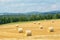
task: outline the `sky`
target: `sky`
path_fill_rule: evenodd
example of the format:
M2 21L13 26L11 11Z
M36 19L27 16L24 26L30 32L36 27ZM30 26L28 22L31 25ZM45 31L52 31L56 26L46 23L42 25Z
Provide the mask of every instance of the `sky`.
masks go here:
M46 12L51 11L60 10L60 0L0 0L0 13L6 13L4 12L13 13L22 13L35 11L42 12Z

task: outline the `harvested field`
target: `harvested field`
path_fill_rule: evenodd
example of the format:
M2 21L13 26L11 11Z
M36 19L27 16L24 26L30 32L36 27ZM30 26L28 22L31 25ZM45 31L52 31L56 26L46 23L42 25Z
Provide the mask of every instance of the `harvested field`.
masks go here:
M3 38L13 40L19 40L17 39L22 40L60 40L60 20L54 20L54 23L52 23L52 20L44 20L42 21L37 21L25 22L20 22L12 23L1 25L0 26L0 39L5 39ZM20 25L18 26L22 28L23 28L23 33L19 33L17 29L16 24ZM26 36L25 30L26 31L27 30L31 30L32 32L32 36ZM55 27L54 28L54 32L49 32L49 29L47 29L51 26ZM42 25L43 25L43 29L38 28ZM41 22L40 23L40 24L37 23ZM33 23L35 22L36 24Z

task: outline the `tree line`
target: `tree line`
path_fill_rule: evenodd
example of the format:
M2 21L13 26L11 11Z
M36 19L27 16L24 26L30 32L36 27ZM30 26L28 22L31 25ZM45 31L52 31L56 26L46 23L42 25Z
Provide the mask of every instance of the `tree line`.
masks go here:
M29 21L41 20L45 20L54 19L60 19L60 14L44 14L46 15L38 14L36 15L34 14L30 15L21 15L23 16L17 15L0 15L0 24L4 24L9 23L16 22Z

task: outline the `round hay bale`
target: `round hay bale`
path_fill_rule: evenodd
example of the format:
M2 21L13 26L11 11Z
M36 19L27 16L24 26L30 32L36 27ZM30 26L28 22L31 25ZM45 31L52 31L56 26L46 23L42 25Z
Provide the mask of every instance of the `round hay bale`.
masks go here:
M23 28L18 28L18 32L20 33L23 33Z
M40 26L40 29L43 29L43 26Z
M33 23L36 24L36 22Z
M52 24L53 23L56 21L52 20Z
M54 28L53 27L49 27L49 32L54 32Z
M17 24L16 27L19 27Z
M32 36L32 34L31 30L26 30L26 35L28 36Z
M40 25L42 23L37 23Z

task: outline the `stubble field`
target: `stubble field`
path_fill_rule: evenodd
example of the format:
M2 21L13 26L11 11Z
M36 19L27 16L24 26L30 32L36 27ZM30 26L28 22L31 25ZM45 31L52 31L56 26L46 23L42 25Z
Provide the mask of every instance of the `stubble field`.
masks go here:
M3 40L9 40L7 39L11 40L13 39L14 40L60 40L60 19L58 20L46 20L38 21L24 22L18 22L12 23L1 25L0 26L0 39ZM32 36L27 36L25 31L27 30L31 30L32 32ZM19 33L16 26L18 23L19 27L17 28L23 28L23 33ZM50 26L54 27L54 32L49 32L49 29L47 28L52 27ZM40 29L40 26L43 26L43 29ZM53 21L55 22L52 22ZM35 23L35 24L34 25L34 23Z

